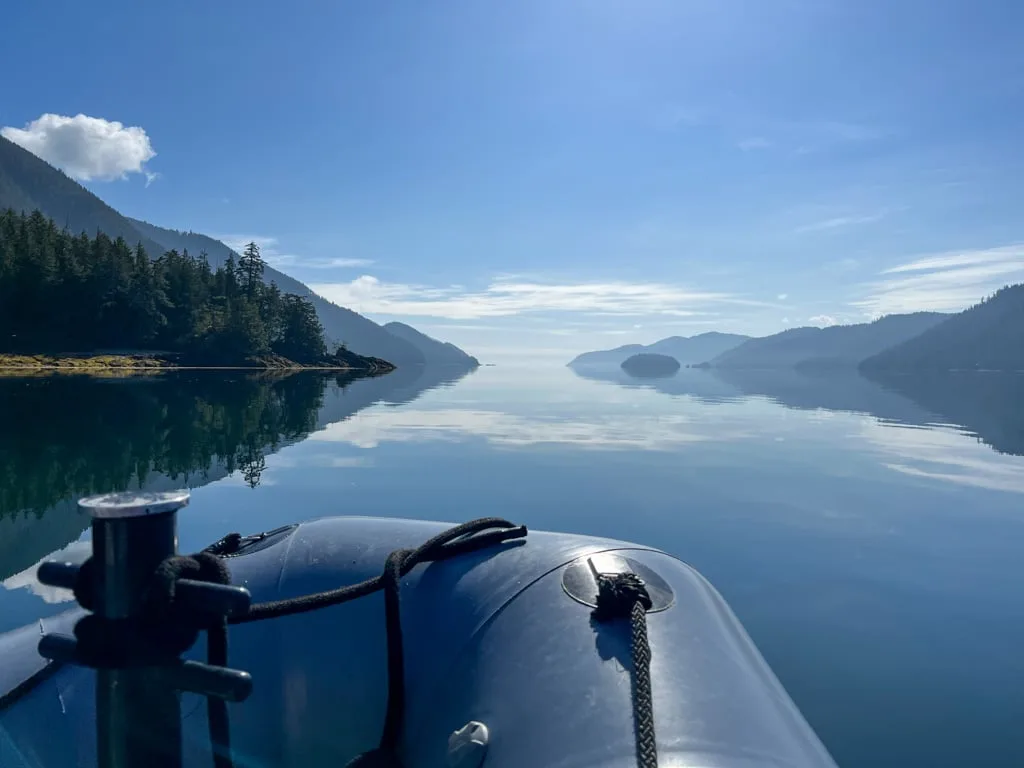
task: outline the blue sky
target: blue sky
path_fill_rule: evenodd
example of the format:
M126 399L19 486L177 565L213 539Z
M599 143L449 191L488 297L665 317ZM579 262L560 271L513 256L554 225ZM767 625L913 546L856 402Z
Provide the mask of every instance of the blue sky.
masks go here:
M0 65L8 74L0 100L3 134L61 166L122 212L163 226L200 231L233 242L256 238L273 264L333 299L381 321L401 319L483 355L554 355L712 330L767 334L795 325L854 322L894 311L961 309L1008 282L1024 281L1024 4L935 0L518 0L514 2L75 2L18 3L6 10Z

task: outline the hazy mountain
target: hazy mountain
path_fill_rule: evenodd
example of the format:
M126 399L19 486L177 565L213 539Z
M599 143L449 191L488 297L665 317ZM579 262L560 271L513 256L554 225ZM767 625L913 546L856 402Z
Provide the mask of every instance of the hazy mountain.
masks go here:
M625 345L614 349L584 353L578 356L569 363L569 367L578 368L619 367L625 360L637 354L648 353L664 355L675 358L682 366L705 362L747 341L750 337L740 335L715 332L709 332L690 337L672 336L646 346L638 344Z
M949 315L922 312L904 315L890 315L870 323L834 326L823 328L806 327L791 329L768 337L752 339L712 359L710 365L717 368L785 368L798 367L821 368L844 368L855 367L864 360L884 350L921 334L946 319Z
M416 347L423 355L428 365L457 366L464 368L474 368L479 366L479 361L451 343L439 341L401 322L391 322L382 326L385 330L397 337L406 341Z
M864 369L910 371L989 370L1024 371L1024 283L1003 288L990 298L958 314L952 316L915 337L893 346L863 361Z
M425 357L415 345L389 332L383 327L353 311L336 305L319 296L298 280L268 266L264 274L264 280L269 283L275 283L282 291L308 297L315 308L328 338L337 343L344 342L348 349L359 354L380 357L398 366L423 364ZM197 255L202 251L206 252L209 263L215 268L224 264L230 255L234 255L237 263L238 254L222 242L206 235L163 228L135 219L128 219L140 232L161 245L160 251L174 249L180 252L187 249L191 254Z

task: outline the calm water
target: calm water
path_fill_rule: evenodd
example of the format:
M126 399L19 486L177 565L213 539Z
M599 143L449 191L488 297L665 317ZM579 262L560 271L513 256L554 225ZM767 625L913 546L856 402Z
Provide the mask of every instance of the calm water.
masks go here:
M180 517L182 549L198 549L229 531L255 532L299 519L332 514L403 516L456 521L491 513L536 527L618 537L660 546L698 566L724 594L815 729L842 766L1024 765L1024 377L979 375L876 383L853 375L807 376L793 372L718 376L690 370L668 380L636 381L621 375L588 379L569 371L486 368L460 380L447 372L397 373L380 379L349 382L305 374L277 380L193 373L154 380L0 379L0 632L66 608L65 597L34 582L34 564L57 548L87 548L79 539L88 525L72 503L81 494L130 487L194 487L193 504Z

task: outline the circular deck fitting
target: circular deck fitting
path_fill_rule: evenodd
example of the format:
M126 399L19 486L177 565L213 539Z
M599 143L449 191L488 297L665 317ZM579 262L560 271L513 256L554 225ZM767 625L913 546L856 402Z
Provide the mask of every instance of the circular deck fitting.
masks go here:
M88 512L94 519L121 519L152 516L174 511L188 505L190 498L189 490L177 490L164 492L128 492L112 493L82 498L78 503L80 508Z
M599 573L604 574L633 573L642 579L653 604L648 613L663 611L674 605L674 595L669 584L648 566L615 553L607 552L582 557L571 563L564 570L562 580L562 588L573 599L587 606L596 607L598 590L597 577Z

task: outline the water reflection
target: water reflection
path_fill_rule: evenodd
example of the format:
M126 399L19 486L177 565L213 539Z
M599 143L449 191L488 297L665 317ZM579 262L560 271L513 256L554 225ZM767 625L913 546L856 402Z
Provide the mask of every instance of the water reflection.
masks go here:
M618 367L605 369L569 368L580 378L611 383L626 387L648 389L674 396L688 396L707 403L716 403L733 401L743 397L744 392L732 384L718 377L710 375L704 369L682 368L673 376L658 378L634 377Z
M955 373L921 376L872 374L871 379L854 371L802 371L794 369L683 369L675 377L657 380L635 379L622 371L573 371L581 378L614 383L627 387L641 387L676 396L687 396L706 402L724 402L747 397L764 397L789 409L838 411L868 414L886 423L931 427L953 424L1001 453L1024 456L1024 375L999 373Z
M466 374L462 370L411 368L377 378L304 372L287 375L204 372L183 372L146 378L102 379L73 376L0 379L0 518L0 580L8 589L21 585L15 575L21 574L26 584L32 581L31 569L40 559L78 539L90 521L77 510L77 499L88 494L130 489L163 490L180 487L198 487L237 473L250 488L260 484L268 455L377 402L410 402L430 388L449 385Z
M253 532L329 513L458 521L482 515L500 515L537 529L572 531L654 544L693 563L720 589L842 766L1018 765L1023 700L1024 584L1019 577L1020 550L1024 547L1024 462L1021 442L1020 377L874 381L855 376L736 372L726 379L692 368L669 381L591 381L558 369L485 368L452 388L453 372L404 370L380 379L311 387L313 416L306 421L273 416L285 407L244 406L276 396L214 397L208 385L134 383L106 384L117 396L67 394L22 406L5 394L4 413L17 412L21 426L0 425L4 483L17 475L10 458L26 440L37 454L35 474L54 476L99 463L99 445L120 461L146 442L116 411L141 398L131 387L153 392L150 407L166 411L160 429L175 429L172 411L203 426L219 402L247 427L234 433L259 432L266 465L253 492L241 472L201 489L180 521L183 548L192 550L234 530ZM37 588L28 566L75 538L85 523L75 516L72 494L40 515L22 512L0 518L0 567L16 557L22 565L0 591L0 632L60 609L63 596ZM210 464L178 462L194 485L225 476L228 461L216 452ZM66 425L42 424L54 412L73 425L116 430L117 439L77 438ZM178 390L191 391L195 407L172 406ZM294 438L260 426L295 422ZM62 463L48 466L42 449L49 439ZM233 452L234 466L241 468L253 457ZM72 413L77 408L98 410L94 418ZM84 545L78 541L64 551L72 558ZM149 466L146 486L161 481ZM165 470L178 466L156 451Z

